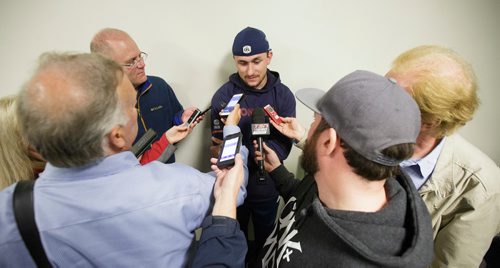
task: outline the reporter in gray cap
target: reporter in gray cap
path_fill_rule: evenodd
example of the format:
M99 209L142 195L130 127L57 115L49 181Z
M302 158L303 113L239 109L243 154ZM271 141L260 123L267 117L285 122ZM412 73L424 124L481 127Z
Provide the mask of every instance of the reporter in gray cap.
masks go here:
M265 165L285 202L284 206L274 231L268 238L260 259L260 265L278 267L297 267L301 266L316 267L330 266L351 267L426 267L432 260L433 245L430 218L426 208L409 178L400 172L399 163L412 155L420 126L420 112L412 97L390 79L367 71L356 71L341 79L327 92L317 89L303 89L296 92L297 99L314 111L314 120L308 133L301 164L306 172L306 177L299 181L281 164L273 151L264 145ZM256 160L262 159L262 155L256 153Z

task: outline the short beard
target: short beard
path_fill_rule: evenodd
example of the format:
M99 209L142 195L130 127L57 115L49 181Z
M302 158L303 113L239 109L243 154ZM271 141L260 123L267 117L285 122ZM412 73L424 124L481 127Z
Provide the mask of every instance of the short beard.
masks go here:
M312 175L316 173L319 169L318 164L315 147L316 147L317 139L315 138L310 140L306 140L306 142L301 159L301 165L304 170L305 170L306 174L310 174Z

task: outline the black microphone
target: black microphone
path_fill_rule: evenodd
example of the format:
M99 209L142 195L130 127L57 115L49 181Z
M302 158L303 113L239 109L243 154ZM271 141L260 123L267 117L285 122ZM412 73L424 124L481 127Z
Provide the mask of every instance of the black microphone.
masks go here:
M251 126L252 132L252 136L257 138L258 144L258 150L264 157L263 150L263 138L270 135L269 119L263 109L258 107L253 110L252 117L252 122ZM259 159L258 164L259 171L258 174L258 182L262 184L266 180L264 168L264 161Z

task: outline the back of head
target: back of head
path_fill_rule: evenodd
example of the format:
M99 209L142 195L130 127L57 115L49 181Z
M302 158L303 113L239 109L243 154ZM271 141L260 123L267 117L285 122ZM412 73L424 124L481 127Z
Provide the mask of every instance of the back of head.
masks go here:
M133 40L126 32L119 29L111 28L105 28L96 33L92 39L90 45L90 51L93 53L98 53L103 55L109 58L114 58L113 52L114 53L111 47L109 42L115 40L121 40L128 39Z
M15 112L16 108L16 99L13 95L9 97L0 98L0 171L0 190L20 180L27 179L32 179L34 175L33 172L30 159L28 156L28 145L21 133L18 120Z
M77 167L97 160L103 157L107 142L106 134L116 125L125 123L126 119L122 112L116 89L123 76L121 67L116 63L97 54L68 54L46 53L41 56L38 68L33 76L24 86L19 96L18 114L22 129L30 144L52 165L60 167Z
M435 125L432 135L439 137L451 134L458 128L471 120L473 115L479 104L479 100L477 94L477 84L474 72L470 64L465 61L462 57L452 50L444 47L436 46L421 46L408 50L396 58L388 75L393 76L408 89L419 106L422 114L422 122Z
M250 56L270 51L269 43L264 32L258 29L250 27L246 27L237 34L234 39L232 48L233 56Z
M363 162L351 161L346 153L346 158L349 164L360 176L374 180L383 179L393 174L392 170L397 170L400 162L410 157L420 129L420 113L417 105L407 92L390 79L367 71L356 71L339 80L327 93L317 89L305 89L297 91L296 97L307 106L321 115L325 122L336 131L346 152L351 150L362 158ZM381 172L369 172L376 167L382 168ZM360 172L360 170L367 170L368 172Z

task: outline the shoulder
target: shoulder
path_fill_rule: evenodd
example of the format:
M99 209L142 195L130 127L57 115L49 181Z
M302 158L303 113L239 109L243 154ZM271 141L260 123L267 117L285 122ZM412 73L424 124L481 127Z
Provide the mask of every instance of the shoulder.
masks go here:
M169 84L162 78L161 77L153 76L147 76L149 81L152 83L153 87L157 87L164 88L170 91L173 91Z
M463 178L476 178L485 189L488 192L500 193L500 169L490 157L457 133L446 138L443 148L436 167L437 168L444 165L439 161L442 160L458 168L452 170L454 177L459 177L454 173L461 170L466 176L459 176Z
M157 161L153 161L143 166L139 167L141 173L151 181L153 185L157 183L168 185L169 188L176 189L175 192L205 192L206 187L211 190L216 177L210 173L203 173L196 169L185 164L177 163L165 164Z
M148 74L147 78L151 81L149 82L165 83L167 82L162 78L157 76L149 76Z
M235 86L232 82L228 81L227 80L214 94L212 100L213 101L215 100L228 99L234 94L235 90Z
M13 184L4 189L0 193L0 207L3 207L0 211L0 248L3 248L3 245L10 243L14 243L16 241L20 239L19 235L15 221L13 210L13 206L12 202L14 189L16 184Z

